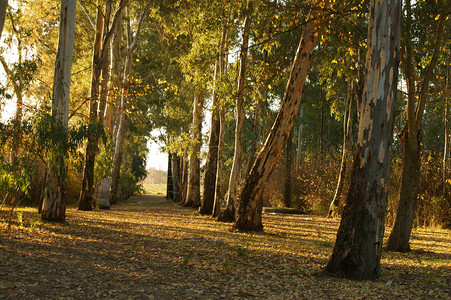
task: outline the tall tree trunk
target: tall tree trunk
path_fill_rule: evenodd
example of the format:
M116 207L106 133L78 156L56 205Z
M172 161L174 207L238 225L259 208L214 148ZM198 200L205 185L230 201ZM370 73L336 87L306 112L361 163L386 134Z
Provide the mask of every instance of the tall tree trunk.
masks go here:
M53 159L49 161L48 182L42 207L42 219L46 220L64 222L66 209L66 198L65 194L67 142L68 117L69 107L70 78L74 45L76 0L62 0L61 4L60 25L58 48L55 66L52 103L52 115L56 122L58 122L63 132L63 140L56 141L53 151Z
M6 16L6 12L8 4L8 0L0 0L0 39L1 37L5 21Z
M368 49L366 59L366 71L362 106L359 123L359 131L350 187L346 201L346 205L338 232L332 256L326 268L329 273L352 278L363 279L372 279L380 276L380 266L388 190L395 105L401 25L401 0L389 0L381 2L376 0L371 0L368 33Z
M97 7L96 28L93 52L92 63L91 67L92 71L91 78L90 101L90 105L89 122L90 126L97 124L98 118L98 104L100 80L100 76L102 68L101 63L102 61L101 56L103 27L103 12L100 6ZM94 190L94 169L95 161L98 145L98 137L94 134L89 134L88 139L85 156L84 170L83 171L82 187L79 199L78 210L90 211L95 207Z
M108 97L108 91L109 87L108 86L110 74L110 55L106 55L110 53L110 43L106 43L104 46L103 44L105 55L102 55L101 81L100 85L99 106L98 120L100 124L104 124L105 113L107 97ZM105 3L104 26L103 32L107 32L110 21L111 11L112 7L111 6L111 0L107 0Z
M122 22L122 13L119 20L116 24L112 30L114 35L112 40L111 51L111 83L110 88L108 92L108 98L106 110L105 115L104 125L107 129L111 139L115 140L114 129L116 122L117 109L120 105L121 77L121 54ZM115 144L115 141L112 142Z
M439 17L432 56L424 74L422 84L416 89L416 77L415 72L414 54L411 37L412 23L412 16L410 0L406 0L406 20L405 24L406 28L405 47L405 58L402 64L404 69L407 85L408 94L407 111L407 120L402 130L398 135L402 148L402 161L401 182L398 207L396 215L395 222L386 247L387 251L407 252L411 250L409 242L418 200L418 190L420 175L420 166L422 130L422 119L424 111L429 83L433 76L433 71L438 60L440 47L443 35L445 19L446 19L450 8L446 7ZM415 107L415 101L417 97L418 99Z
M172 154L170 153L168 153L168 161L167 180L167 186L166 199L174 200L173 191L174 184L173 183L172 164L173 164L172 159Z
M174 154L173 152L171 162L172 160L172 171L171 169L173 184L173 201L177 203L178 201L179 203L180 195L180 171L179 173L180 160L179 156L175 153Z
M291 203L292 187L292 181L293 159L293 133L292 135L293 130L292 129L287 140L286 145L286 149L285 174L284 178L283 197L283 203L284 207L290 207Z
M235 207L237 202L239 182L240 172L242 165L243 139L243 130L245 118L244 105L244 91L246 84L246 70L249 38L252 9L252 2L249 0L247 1L246 16L244 22L244 26L242 40L240 55L240 65L237 88L236 99L236 114L235 139L234 156L229 181L226 206L225 210L218 216L218 220L224 222L233 222L235 218Z
M104 32L105 27L103 23L104 19L104 13L99 3L97 6L96 26L91 69L90 109L89 110L89 126L91 130L99 125L98 120L98 109L100 82L100 77L102 69L103 56L106 55L106 48L103 46L108 43L113 31L111 30ZM97 130L93 130L91 134L88 135L88 140L86 148L84 167L83 173L82 186L79 199L78 208L80 210L91 210L95 207L94 190L94 170L95 160L97 152L99 136L93 132L97 132ZM118 22L122 11L128 2L130 0L120 0L115 12L113 19L112 26L114 28Z
M212 97L213 99L211 115L211 122L209 142L209 147L206 161L204 177L203 193L202 198L201 205L199 209L199 214L212 214L215 194L215 189L217 168L219 135L220 133L219 107L217 99L217 94L215 90L216 88L220 70L219 69L220 62L216 61L215 65L214 82L213 93ZM222 56L222 50L218 55ZM223 32L223 36L225 36L225 32Z
M194 97L193 112L193 122L192 137L193 145L190 153L189 162L188 188L186 202L185 200L184 206L194 207L196 208L200 206L200 158L199 158L201 146L202 112L202 96L199 94Z
M186 201L187 194L188 176L188 161L187 156L185 153L181 159L181 174L180 193L181 193L179 202L182 206Z
M297 149L296 168L296 174L298 174L298 173L302 158L302 153L303 149L302 148L303 128L303 116L304 114L303 107L301 104L300 111L300 122L298 130L298 142Z
M343 142L342 157L338 180L337 185L335 192L334 197L329 207L327 217L330 218L335 214L338 208L343 191L344 183L346 174L346 170L351 144L351 138L352 116L353 112L352 110L353 104L352 97L353 93L352 80L349 85L344 118Z
M126 114L127 104L129 99L128 94L129 84L129 79L131 71L131 65L134 51L138 44L140 31L143 21L149 10L151 4L149 4L142 12L140 16L138 25L135 33L132 33L130 21L130 17L128 20L127 29L127 51L124 66L124 73L122 81L122 89L120 105L119 122L115 142L116 140L115 146L113 164L112 181L109 196L110 203L113 204L117 203L117 193L120 176L120 170L122 162L123 147L125 136L125 131L127 127L127 118Z
M233 228L242 231L259 231L263 229L261 217L262 211L262 200L263 189L266 184L280 154L285 144L294 122L294 120L299 108L303 87L312 58L313 51L319 38L319 32L324 22L324 12L315 8L311 12L305 27L291 70L290 76L278 115L263 148L258 155L250 173L247 177L240 198L238 210L238 215Z
M115 140L116 142L114 150L113 163L112 180L109 194L109 198L110 204L116 204L118 200L118 192L120 175L120 171L122 163L123 150L123 146L125 138L125 133L127 118L125 111L127 106L128 92L128 87L124 85L122 92L120 109L119 114L118 128ZM128 67L128 63L126 60L125 67L124 73Z
M220 127L219 131L218 150L217 169L215 189L215 195L213 209L212 213L212 217L217 218L221 212L222 194L223 176L222 172L223 168L223 149L224 143L225 121L225 110L224 105L220 103L219 110L219 123ZM226 54L229 47L228 38L228 31L226 31L224 54L220 58L220 68L221 76L227 74L228 59Z
M221 211L222 193L222 184L223 178L222 174L223 164L223 149L224 141L225 119L225 111L222 105L219 112L220 126L220 131L218 145L218 149L217 170L215 188L215 195L213 208L212 213L212 217L216 218L220 215Z

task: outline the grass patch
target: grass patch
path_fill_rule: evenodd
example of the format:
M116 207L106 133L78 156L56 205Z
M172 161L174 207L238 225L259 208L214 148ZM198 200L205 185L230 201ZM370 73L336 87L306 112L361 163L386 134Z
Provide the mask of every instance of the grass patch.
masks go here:
M150 195L162 195L162 196L166 195L166 188L167 190L166 184L158 184L142 183L143 189L144 189L144 193Z

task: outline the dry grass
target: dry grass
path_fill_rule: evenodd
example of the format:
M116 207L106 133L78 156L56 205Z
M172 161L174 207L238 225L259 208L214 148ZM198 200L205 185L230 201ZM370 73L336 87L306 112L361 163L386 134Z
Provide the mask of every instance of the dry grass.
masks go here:
M451 234L449 230L414 229L412 243L413 252L405 254L384 253L382 278L375 281L352 281L326 276L321 272L331 253L339 221L304 215L264 215L265 232L255 234L229 233L230 224L219 223L208 217L198 215L195 210L182 208L157 196L139 196L131 199L107 211L81 212L74 209L68 209L67 225L38 222L32 209L21 209L23 216L21 225L17 217L10 233L6 232L6 225L0 225L0 297L15 299L46 299L53 298L76 299L103 298L126 299L357 299L401 299L450 298L451 270Z

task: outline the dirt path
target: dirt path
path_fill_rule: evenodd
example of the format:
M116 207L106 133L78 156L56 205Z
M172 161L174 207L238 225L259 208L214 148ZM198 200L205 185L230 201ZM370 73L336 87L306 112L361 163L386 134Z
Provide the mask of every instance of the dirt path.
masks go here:
M257 234L241 234L228 232L230 225L216 222L208 217L198 215L194 210L179 207L160 196L140 196L131 199L106 211L80 212L74 209L68 209L67 224L40 223L33 209L21 209L23 216L22 225L17 218L10 233L6 232L6 224L0 223L0 298L17 299L359 299L447 299L451 298L451 234L449 230L414 230L413 252L406 254L384 253L382 279L375 281L351 281L323 276L321 271L331 252L338 222L314 216L298 215L264 215L265 232ZM0 211L0 217L5 218L7 211Z

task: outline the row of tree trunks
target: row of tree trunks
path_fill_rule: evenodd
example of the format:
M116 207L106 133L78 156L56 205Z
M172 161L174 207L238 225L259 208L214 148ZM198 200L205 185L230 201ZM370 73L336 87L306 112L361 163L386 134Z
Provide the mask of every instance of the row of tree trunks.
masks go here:
M64 222L66 214L66 196L65 192L66 172L67 138L69 107L70 81L73 54L75 29L75 22L76 0L62 0L61 4L60 25L59 37L57 55L56 59L53 86L52 109L52 115L55 120L63 131L64 140L58 141L53 149L54 153L53 158L49 161L48 172L48 179L41 211L42 219L46 220Z
M226 209L218 215L218 220L224 222L233 222L235 218L235 207L237 202L240 174L242 163L243 141L243 132L245 116L244 107L244 92L246 84L246 69L250 28L252 9L252 2L249 0L246 7L244 25L241 48L240 51L240 65L237 88L236 99L236 113L235 117L236 121L235 130L235 137L234 156L229 181L229 186L227 196Z
M98 118L98 105L100 81L102 57L101 58L102 40L104 25L103 10L100 4L98 3L96 22L95 35L91 68L91 80L90 97L89 122L90 126L97 124ZM88 139L85 156L85 161L83 173L82 186L79 198L78 210L91 211L95 206L94 200L94 171L95 159L97 151L98 138L93 134L89 134Z
M299 108L303 87L312 58L314 49L319 39L321 29L325 21L325 11L318 9L313 9L309 15L292 67L283 100L282 100L278 115L267 139L254 164L249 175L247 176L243 190L240 197L238 212L233 228L242 231L259 231L263 229L261 217L263 200L263 189L287 140Z
M104 26L104 19L105 13L99 2L97 5L97 12L95 30L95 35L91 68L91 84L90 95L89 118L89 126L92 131L88 136L88 142L87 142L83 172L82 187L79 198L78 207L79 210L92 210L96 205L94 197L94 170L95 160L98 150L98 131L93 128L99 126L98 107L99 102L102 66L103 58L107 54L105 45L110 42L110 39L113 34L113 30L122 15L122 11L125 7L129 0L121 0L116 9L112 21L111 27Z
M124 73L122 81L122 89L120 105L119 122L115 141L116 141L114 152L112 177L112 181L109 195L110 203L113 204L117 203L117 194L120 176L120 170L122 162L124 139L125 141L125 134L127 126L127 118L126 111L129 99L128 94L132 60L133 58L133 54L138 44L141 29L144 19L150 10L151 4L149 4L141 13L136 31L137 32L132 32L130 18L128 18L127 29L127 46L126 57L124 67Z
M382 247L388 190L394 115L397 85L401 24L401 0L392 0L382 1L372 0L370 4L370 11L368 33L368 47L366 59L366 70L362 105L360 113L359 130L349 191L346 200L346 204L331 258L325 270L333 274L360 279L370 279L380 277L380 263Z
M209 141L209 147L205 167L203 191L199 213L203 215L212 214L215 194L215 188L217 168L218 153L218 149L220 130L219 108L217 92L216 91L220 70L219 56L215 64L214 82L212 98L211 121ZM222 55L222 51L220 49L218 56ZM221 45L224 43L221 40Z
M449 10L449 6L439 15L439 19L437 23L433 53L422 79L422 84L417 86L416 65L414 61L414 51L412 43L412 13L410 0L405 1L406 14L405 29L406 34L402 41L404 54L402 57L402 64L407 84L407 120L402 130L398 135L402 148L402 161L401 182L399 198L399 202L394 225L387 244L386 249L390 251L406 252L411 250L409 242L417 204L421 162L420 161L421 154L422 122L429 83L433 76L433 72L438 60L440 47L444 32L444 26Z

